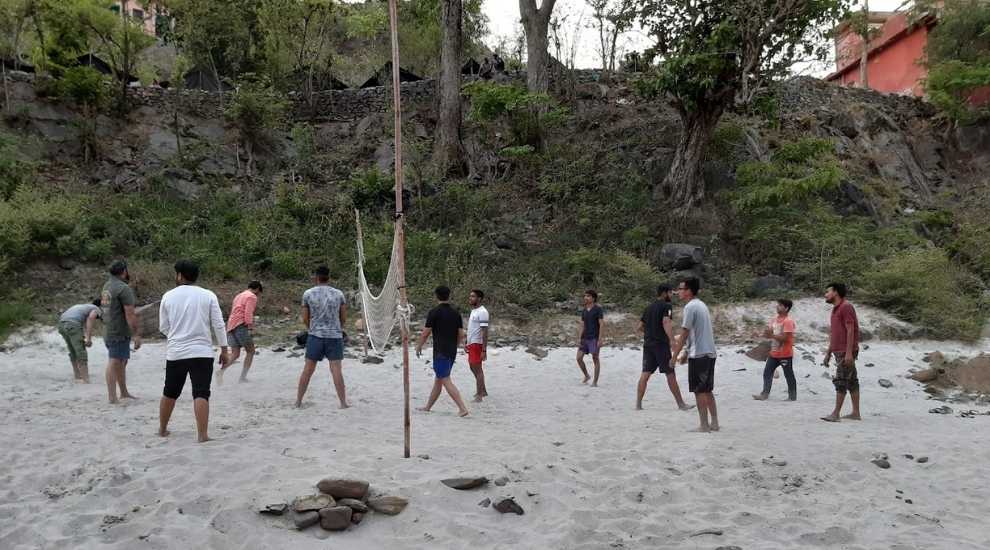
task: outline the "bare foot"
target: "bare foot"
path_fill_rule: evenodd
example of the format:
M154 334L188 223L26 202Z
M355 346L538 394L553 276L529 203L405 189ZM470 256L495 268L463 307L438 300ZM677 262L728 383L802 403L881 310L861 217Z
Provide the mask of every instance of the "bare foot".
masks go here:
M690 430L689 429L689 433L708 433L711 431L709 427L705 427L703 426Z
M720 427L718 423L712 423L710 426L710 431L714 432L718 432L720 429Z
M338 407L341 409L345 409L350 408L350 405L347 403L343 403Z
M300 409L302 408L302 403L301 401L297 401L295 404L295 408Z
M239 381L239 383L249 383L250 381L249 379L245 378L240 378Z
M483 402L483 397L479 395L474 397L473 402L479 403Z
M833 414L823 417L821 417L822 420L828 422L838 422L840 421L839 417Z
M461 411L458 414L459 417L465 417L469 415L469 411L465 410Z
M851 414L853 413L846 415L842 416L843 419L856 420L862 420L861 416L858 414Z
M167 437L170 435L170 431L166 429L167 430L160 430L157 434L161 437Z
M635 409L635 410L639 411L644 410L642 406L641 405L637 405Z
M763 393L759 394L755 394L752 396L754 400L764 401L768 399L768 394L764 394Z
M119 400L115 398L114 399L110 399L109 402L110 404L115 405L119 404Z
M696 405L692 405L682 404L678 406L681 411L686 411L691 410L696 408Z
M598 387L598 383L596 382L595 382L591 384L591 387Z
M136 397L128 393L126 394L122 394L120 397L123 399L137 399Z
M589 376L585 376L583 380L582 379L582 384L587 384L590 379L590 377Z
M202 436L198 438L198 443L203 443L208 442L213 440L207 436Z
M431 412L431 409L426 407L419 407L415 410L427 413Z

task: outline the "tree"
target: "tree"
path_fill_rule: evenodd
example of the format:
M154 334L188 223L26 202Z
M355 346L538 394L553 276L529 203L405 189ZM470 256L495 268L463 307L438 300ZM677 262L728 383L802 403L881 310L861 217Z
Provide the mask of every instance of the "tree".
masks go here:
M606 78L615 71L618 42L619 37L630 28L635 20L636 12L636 0L586 0L587 5L591 8L593 21L592 26L597 32L599 40L599 55L601 59L603 73Z
M654 76L640 83L640 90L646 97L667 98L679 115L683 128L669 171L657 192L666 192L676 207L683 207L685 213L705 197L705 188L701 173L701 165L715 128L723 113L733 106L738 93L750 97L753 90L786 74L799 54L814 55L823 58L829 52L825 34L845 12L847 0L638 0L641 22L657 42L650 53L660 57L660 66Z
M329 77L334 58L334 33L336 29L338 6L335 0L262 0L258 10L258 26L263 50L264 66L272 81L284 88L295 88L303 92L311 106L315 104L314 93L328 83L323 80Z
M556 0L542 0L541 6L537 7L536 0L519 0L521 20L525 30L527 46L527 87L530 93L539 94L547 93L549 86L549 71L548 28L550 19Z
M101 51L106 55L118 86L117 109L121 114L127 110L127 94L131 76L136 72L140 53L152 45L156 40L144 32L144 21L125 14L121 16L110 10L111 3L107 0L78 0L74 14L79 20L99 42ZM144 8L148 8L148 1L141 4Z
M982 106L975 100L976 95L990 86L990 5L980 0L946 0L936 25L930 33L926 52L929 71L925 86L931 101L955 120L966 123L990 117L990 105L984 102ZM935 7L930 3L918 3L916 17L929 17Z
M460 91L461 84L460 73L460 57L462 37L461 27L462 17L462 0L442 0L441 16L443 31L442 36L439 91L439 121L437 131L437 139L434 149L434 161L440 171L444 173L454 172L463 173L463 147L461 143L460 132L462 119Z

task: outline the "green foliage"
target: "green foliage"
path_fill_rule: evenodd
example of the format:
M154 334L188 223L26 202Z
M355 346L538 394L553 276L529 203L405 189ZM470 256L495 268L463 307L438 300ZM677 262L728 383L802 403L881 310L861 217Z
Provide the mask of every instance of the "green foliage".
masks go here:
M833 154L834 146L830 140L808 138L782 145L774 154L771 162L750 162L740 165L736 173L739 186L733 197L733 205L741 211L748 213L757 209L804 202L815 197L822 196L838 188L844 174Z
M971 94L990 85L990 52L988 52L988 61L983 63L968 63L956 60L939 63L930 68L926 82L926 87L930 101L954 120L965 123L971 123L990 117L990 105L972 105L969 100Z
M348 183L351 201L354 207L362 211L369 209L379 210L386 206L395 204L395 196L394 192L395 184L392 178L383 174L375 168L370 170L356 171Z
M504 121L508 123L513 139L513 143L518 146L538 146L541 142L540 136L543 129L560 126L566 120L567 112L563 107L550 108L555 104L549 95L531 93L521 86L509 84L500 84L482 80L478 80L463 86L463 92L471 99L471 109L468 117L476 122Z
M61 257L78 255L84 251L87 234L86 227L76 225L77 220L83 217L86 203L83 199L58 194L48 195L30 186L19 186L9 199L0 201L0 262L12 266L33 258L57 256Z
M107 94L106 80L102 74L91 67L82 66L67 69L58 83L60 96L79 105L94 108L99 108L106 98Z
M31 321L33 312L31 304L31 297L23 293L17 293L13 295L0 296L0 342L2 342L15 330L19 327L26 324ZM3 273L2 266L0 266L0 273Z
M229 122L238 129L246 144L257 146L263 144L269 131L280 127L283 123L289 105L283 94L279 93L266 77L248 74L238 86L225 110L225 114Z
M865 277L864 291L868 302L892 312L905 319L919 324L934 338L974 340L979 337L988 313L986 301L982 298L983 286L979 280L950 262L943 250L936 248L915 248L898 252L878 263Z
M22 185L29 183L34 179L35 163L26 158L18 149L18 139L11 135L0 132L0 201L8 201Z
M948 245L949 252L965 266L986 280L990 281L990 238L990 224L965 223L960 226L957 232Z
M920 2L915 11L921 16L935 9L939 14L938 23L929 33L926 54L929 71L926 83L926 90L931 101L952 118L963 123L969 123L990 116L990 107L985 105L978 107L970 104L969 99L973 92L990 85L990 5L980 0L948 0L938 7L930 2Z

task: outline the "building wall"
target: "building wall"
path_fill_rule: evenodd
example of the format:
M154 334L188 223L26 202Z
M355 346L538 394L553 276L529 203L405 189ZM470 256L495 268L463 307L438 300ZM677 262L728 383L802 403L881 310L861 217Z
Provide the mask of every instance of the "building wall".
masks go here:
M928 28L922 25L870 53L867 66L867 77L870 88L881 92L920 96L925 95L922 83L927 74L927 68L924 64L924 52L928 36ZM860 71L857 64L839 75L836 80L845 85L860 85Z
M145 7L136 2L127 0L117 0L113 2L114 7L123 15L127 15L135 18L140 17L146 34L156 37L156 25L158 9L154 4Z

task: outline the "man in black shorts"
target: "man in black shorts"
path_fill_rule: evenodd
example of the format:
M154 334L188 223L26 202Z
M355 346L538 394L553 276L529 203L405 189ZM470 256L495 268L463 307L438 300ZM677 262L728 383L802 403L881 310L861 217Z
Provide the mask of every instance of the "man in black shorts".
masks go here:
M442 388L446 390L459 409L459 416L463 417L469 414L458 390L450 378L459 345L465 338L462 319L458 311L450 305L450 289L445 286L439 286L434 290L438 305L428 313L424 329L416 348L417 358L421 355L423 347L429 337L433 335L433 366L435 374L435 380L426 406L418 409L425 412L430 412L440 395Z
M220 361L223 368L229 365L229 359L226 325L216 296L213 292L195 285L199 275L199 266L191 261L181 260L175 264L177 286L162 297L159 314L159 331L167 337L165 383L160 405L160 436L165 437L169 435L168 424L177 400L183 389L187 375L192 384L193 403L199 442L209 441L208 429L210 387L213 371L213 336L221 347Z
M694 407L685 404L677 381L671 356L672 324L671 288L667 285L660 285L657 290L657 299L646 309L641 318L639 329L644 335L643 358L643 366L638 385L636 410L642 410L642 402L650 377L658 370L665 375L671 393L674 397L680 410L689 410Z

